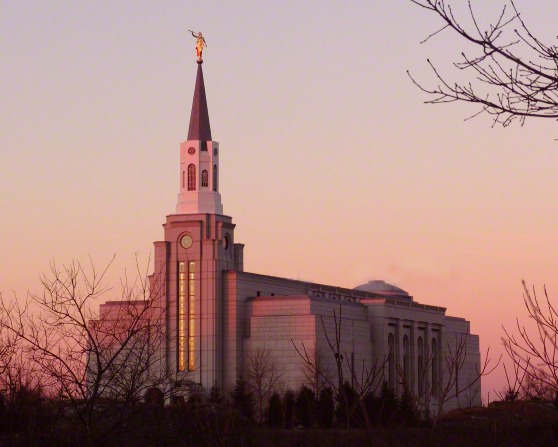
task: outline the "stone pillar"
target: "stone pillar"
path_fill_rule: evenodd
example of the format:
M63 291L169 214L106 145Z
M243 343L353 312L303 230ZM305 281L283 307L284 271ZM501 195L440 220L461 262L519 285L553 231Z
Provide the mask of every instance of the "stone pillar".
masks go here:
M244 271L243 266L244 244L239 243L235 243L234 246L234 257L235 271L239 272L243 272Z

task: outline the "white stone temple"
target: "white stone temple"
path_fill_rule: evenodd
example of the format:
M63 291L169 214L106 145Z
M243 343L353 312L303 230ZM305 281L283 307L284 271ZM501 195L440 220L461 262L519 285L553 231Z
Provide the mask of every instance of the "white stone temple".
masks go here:
M443 387L450 382L452 395L444 405L447 410L460 406L480 405L480 382L478 372L480 366L479 337L470 333L470 323L462 318L448 316L444 307L418 303L405 291L379 280L350 289L246 272L243 263L244 245L235 241L235 226L231 217L224 214L219 185L221 147L212 138L201 61L199 61L187 141L180 144L179 191L176 212L166 217L163 240L155 242L154 273L151 277L152 298L165 324L165 364L161 366L171 380L193 384L207 390L216 385L229 392L238 379L246 375L246 360L257 349L269 349L281 365L283 387L296 391L305 381L307 369L300 353L306 351L310 357L320 354L323 369L337 378L337 360L341 359L344 380L354 384L362 379L362 374L377 369L376 380L386 381L398 394L406 387L417 396L429 393L429 407L434 409ZM459 349L461 353L454 369L446 360ZM336 353L329 344L336 340L336 329L340 345Z

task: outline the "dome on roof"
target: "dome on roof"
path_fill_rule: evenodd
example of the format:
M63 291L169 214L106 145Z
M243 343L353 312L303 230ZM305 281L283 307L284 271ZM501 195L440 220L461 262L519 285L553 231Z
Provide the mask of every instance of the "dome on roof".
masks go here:
M382 280L372 280L367 283L361 285L354 288L354 290L376 293L384 295L397 296L403 296L408 297L409 295L407 292L400 288L393 285L389 284Z

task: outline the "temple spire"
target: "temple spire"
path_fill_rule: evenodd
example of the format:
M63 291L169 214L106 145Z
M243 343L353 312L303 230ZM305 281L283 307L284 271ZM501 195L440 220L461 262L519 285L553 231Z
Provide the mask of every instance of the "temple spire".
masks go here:
M211 141L211 132L208 111L202 68L202 61L198 61L198 66L193 101L189 127L188 136L188 140Z
M198 67L189 128L187 140L180 144L180 190L175 214L223 214L223 208L219 191L219 143L213 140L211 134L201 61L198 58Z

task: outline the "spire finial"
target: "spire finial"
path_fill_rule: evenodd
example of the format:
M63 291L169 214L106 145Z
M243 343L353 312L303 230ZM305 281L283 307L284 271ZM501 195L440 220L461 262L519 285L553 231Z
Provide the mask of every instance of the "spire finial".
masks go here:
M204 47L208 47L207 46L206 42L201 32L196 33L191 30L188 31L191 32L192 36L196 38L196 49L197 61L198 65L203 63L202 55Z

